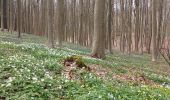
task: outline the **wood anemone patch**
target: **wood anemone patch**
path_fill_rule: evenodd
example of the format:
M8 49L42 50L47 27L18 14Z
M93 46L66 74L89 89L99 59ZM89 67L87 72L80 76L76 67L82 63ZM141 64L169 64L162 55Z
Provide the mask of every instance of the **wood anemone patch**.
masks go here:
M67 57L64 61L63 66L64 64L64 73L63 74L69 79L78 79L75 77L79 77L80 75L79 76L77 72L75 72L75 70L82 71L91 71L91 68L86 65L82 60L82 57L77 55L72 55L74 56Z

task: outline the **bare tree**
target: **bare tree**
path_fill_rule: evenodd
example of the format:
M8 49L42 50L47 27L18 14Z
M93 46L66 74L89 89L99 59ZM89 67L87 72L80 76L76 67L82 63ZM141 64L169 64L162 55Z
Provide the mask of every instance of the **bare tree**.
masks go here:
M64 0L58 0L57 5L58 9L57 7L58 15L57 19L58 18L57 20L58 24L57 23L58 27L57 30L58 30L57 34L58 34L57 38L58 36L57 40L58 38L58 45L61 46L62 44L63 37L64 31Z
M152 0L152 61L156 61L157 59L157 52L156 47L157 49L156 44L157 46L156 42L157 44L156 40L157 30L157 26L156 21L157 23L156 14L156 9L157 5L156 7L157 3L157 0Z
M2 32L6 27L7 29L7 4L8 0L1 0L1 28Z
M108 0L108 47L109 53L113 54L112 53L112 0Z
M4 27L3 23L4 25L3 20L4 17L2 16L4 16L3 13L4 12L3 7L4 6L3 3L4 0L1 0L1 29L3 32Z
M17 13L18 11L17 16L17 28L18 34L18 38L21 38L21 16L22 18L21 13L21 0L17 0Z
M54 31L53 27L55 26L53 26L54 22L53 24L54 20L54 12L53 14L54 6L54 1L52 0L48 0L48 37L49 47L54 48L55 44L54 43Z
M92 56L95 57L100 58L104 58L105 56L105 48L104 43L105 45L104 40L105 42L104 26L104 18L105 4L105 0L96 0L95 4L94 17L94 33L92 52Z

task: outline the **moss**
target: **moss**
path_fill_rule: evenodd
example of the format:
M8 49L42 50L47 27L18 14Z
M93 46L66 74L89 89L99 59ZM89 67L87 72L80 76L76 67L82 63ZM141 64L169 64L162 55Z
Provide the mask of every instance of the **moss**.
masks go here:
M83 62L82 57L83 56L78 55L74 55L70 57L67 57L64 61L64 66L71 66L71 64L75 63L77 68L84 68L89 71L91 70L90 67L89 67Z

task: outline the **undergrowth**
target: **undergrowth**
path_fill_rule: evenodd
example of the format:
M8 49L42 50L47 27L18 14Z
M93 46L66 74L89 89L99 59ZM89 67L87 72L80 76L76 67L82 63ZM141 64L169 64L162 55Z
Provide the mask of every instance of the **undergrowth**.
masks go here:
M55 49L50 49L43 45L24 43L26 44L17 44L6 42L0 42L0 98L4 97L7 99L27 100L31 100L44 99L42 100L51 99L73 99L78 100L82 99L85 100L89 99L90 100L94 99L99 100L104 100L102 99L108 100L112 99L119 100L130 100L134 99L143 100L149 99L148 100L156 99L154 100L168 100L170 91L168 88L160 87L148 86L146 85L136 86L132 84L120 82L115 80L105 80L101 79L92 73L88 72L83 74L81 81L73 80L69 80L65 78L61 75L62 65L62 60L67 57L72 55L79 54L75 52L69 52L69 50ZM98 64L107 64L113 67L119 65L112 63L108 63L108 61L99 60L85 56L84 61L89 64L91 63Z
M0 69L0 99L19 100L62 100L60 99L69 100L169 100L170 96L170 90L169 85L170 81L170 77L167 73L157 71L161 64L151 64L149 61L150 58L149 55L123 55L118 53L111 55L107 55L106 60L101 60L89 57L90 49L76 45L64 43L64 46L61 48L51 49L44 45L46 41L46 38L24 34L21 40L17 39L15 34L8 34L0 33ZM70 80L62 76L63 64L64 59L73 55L78 55L82 56L83 62L88 65L99 65L103 67L109 69L108 78L103 79L91 72L84 72L81 76L81 80ZM133 69L132 72L143 75L157 84L158 85L134 84L125 80L121 81L122 80L112 78L112 73L119 75L127 75L131 74L130 69ZM7 40L9 42L3 42Z

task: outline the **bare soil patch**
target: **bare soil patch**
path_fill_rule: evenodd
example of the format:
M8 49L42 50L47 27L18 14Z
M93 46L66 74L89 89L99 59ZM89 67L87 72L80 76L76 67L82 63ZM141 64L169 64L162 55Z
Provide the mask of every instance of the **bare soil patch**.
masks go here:
M122 81L126 81L132 83L141 85L140 84L154 85L155 83L151 80L150 80L143 74L139 74L141 71L138 69L134 68L130 68L122 67L122 69L124 69L128 70L128 73L124 74L116 74L112 72L113 69L106 67L105 67L101 65L94 64L86 65L82 60L80 56L71 56L73 57L69 57L64 60L63 64L64 66L62 74L67 78L71 80L80 79L81 79L81 73L85 72L89 72L93 73L100 78L105 80L106 79L110 78L109 75L111 75L111 78L114 79Z

